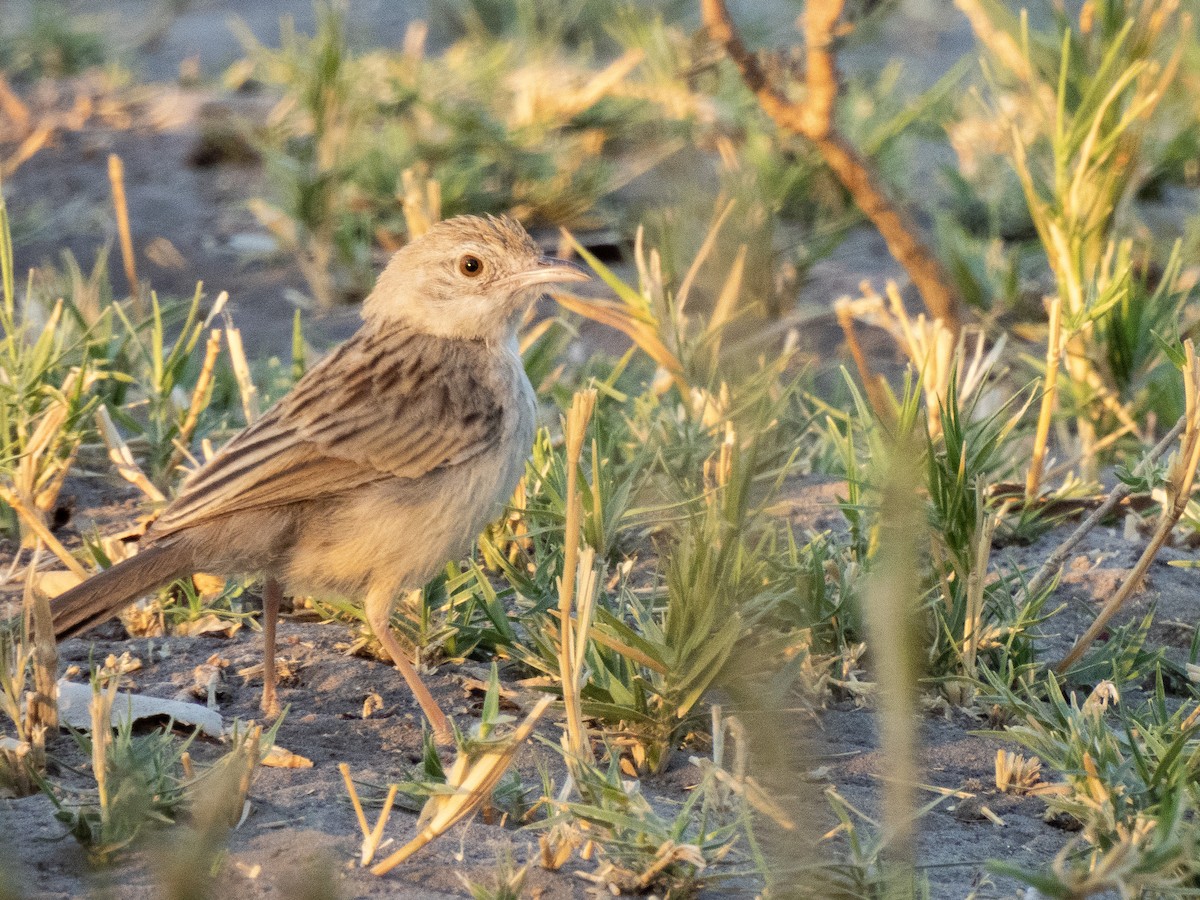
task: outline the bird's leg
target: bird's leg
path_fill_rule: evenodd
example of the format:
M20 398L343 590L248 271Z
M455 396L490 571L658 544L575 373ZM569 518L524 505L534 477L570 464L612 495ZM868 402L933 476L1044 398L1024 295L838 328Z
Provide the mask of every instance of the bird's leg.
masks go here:
M370 589L364 605L368 623L408 685L433 729L436 744L447 745L453 741L453 734L448 720L420 678L414 666L407 658L391 631L390 616L393 604L393 594L389 591Z
M275 655L276 651L276 628L282 600L282 590L278 581L271 576L265 580L262 599L263 603L263 637L264 643L263 690L261 704L261 709L266 716L273 718L279 716L279 707L276 695L277 676Z

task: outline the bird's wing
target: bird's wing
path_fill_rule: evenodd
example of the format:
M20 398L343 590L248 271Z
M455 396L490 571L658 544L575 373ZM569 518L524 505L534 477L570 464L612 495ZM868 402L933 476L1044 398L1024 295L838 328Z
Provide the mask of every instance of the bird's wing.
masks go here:
M180 495L164 511L153 527L156 538L225 514L334 496L374 481L391 478L412 479L467 461L498 442L503 426L503 403L485 369L485 351L472 342L457 342L400 329L379 333L363 330L305 375L293 390L256 423L244 431L185 483Z

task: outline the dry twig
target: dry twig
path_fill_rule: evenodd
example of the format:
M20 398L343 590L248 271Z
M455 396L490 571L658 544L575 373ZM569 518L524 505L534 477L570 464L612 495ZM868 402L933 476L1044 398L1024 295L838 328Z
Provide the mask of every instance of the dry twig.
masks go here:
M804 32L806 51L806 99L803 103L792 101L781 87L772 83L754 55L744 46L723 0L701 0L703 22L713 40L722 46L739 71L745 84L756 96L763 110L781 127L811 141L830 168L886 242L893 257L902 265L919 291L929 312L956 334L960 328L957 296L943 267L922 240L916 223L889 197L869 163L834 126L833 116L838 90L834 36L845 0L809 0L804 17Z
M1063 673L1082 656L1141 583L1146 572L1185 510L1192 493L1197 467L1200 462L1200 362L1196 356L1193 343L1190 339L1184 342L1185 355L1184 380L1186 407L1183 430L1178 453L1174 458L1167 476L1166 487L1167 503L1164 507L1156 530L1128 577L1067 655L1055 666L1058 672Z
M1134 490L1130 484L1123 482L1116 486L1108 496L1044 562L1025 588L1025 597L1032 597L1042 590L1059 571L1069 555L1081 541ZM1143 476L1160 457L1183 430L1187 420L1185 414L1146 456L1133 473L1137 477Z

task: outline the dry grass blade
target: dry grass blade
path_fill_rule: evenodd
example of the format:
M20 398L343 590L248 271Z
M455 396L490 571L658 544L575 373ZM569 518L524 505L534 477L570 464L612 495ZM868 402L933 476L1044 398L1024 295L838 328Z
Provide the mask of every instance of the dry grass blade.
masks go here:
M668 372L684 394L688 392L681 363L675 355L659 338L657 322L638 315L625 304L584 298L565 292L554 292L553 297L564 309L618 330L628 337L659 366Z
M108 173L112 189L114 209L116 216L121 254L131 297L140 298L140 290L129 220L124 181L124 168L122 159L114 153L108 156Z
M577 585L584 588L586 576L581 559L580 542L582 499L578 482L579 465L588 425L595 407L596 389L586 389L575 394L566 418L565 428L567 488L564 534L564 552L563 575L559 586L560 648L559 660L564 704L566 708L566 745L569 760L593 761L591 749L582 720L580 696L582 663L587 631L590 625L590 615L584 620L582 602L577 629L572 623L572 613ZM585 553L589 571L593 569L591 553ZM592 599L580 597L590 610ZM594 583L589 591L594 598Z
M211 396L209 392L221 346L221 330L212 328L206 346L205 355L190 402L188 411L180 428L176 442L176 446L165 471L170 472L182 463L186 448L194 432L201 414L207 406ZM223 306L228 295L223 291L216 302L217 307Z
M360 865L364 867L370 863L382 840L383 831L390 816L399 787L395 784L391 784L374 828L369 827L359 796L352 779L349 767L346 763L339 763L338 768L342 776L363 835L361 850Z
M867 587L866 619L877 674L881 744L892 777L885 784L883 807L885 825L894 839L898 864L912 865L915 851L913 819L919 735L916 726L916 700L920 639L913 629L920 593L918 574L921 568L918 548L925 545L924 509L918 491L917 474L912 469L911 460L919 457L912 438L901 440L891 447L881 483L879 547Z
M240 330L234 326L231 318L226 314L225 330L231 362L239 390L244 414L247 424L253 424L259 416L259 408L258 391L252 377L249 364L245 353Z
M0 162L0 178L6 178L12 175L23 164L39 152L49 141L56 129L53 124L41 124L34 131L24 138L16 150L6 159Z
M23 522L37 538L41 540L52 553L62 561L64 565L83 580L87 579L88 573L52 533L40 516L7 486L0 484L0 500L9 505Z
M715 212L713 220L706 232L703 242L684 277L676 297L677 309L681 314L686 306L692 286L704 262L712 253L719 231L736 205L736 201L730 200L724 207Z
M43 548L39 540L27 569L23 600L23 610L26 622L26 632L31 636L34 691L29 698L27 711L31 733L36 733L39 726L45 729L56 731L59 727L56 698L57 666L58 659L51 611L48 596L36 589L37 565Z
M488 749L472 762L462 750L447 775L446 784L455 792L434 795L427 801L418 820L419 832L409 843L373 867L370 872L378 876L389 872L471 813L483 803L509 767L517 750L530 735L536 723L554 699L548 696L542 698L507 740L493 748Z
M107 448L109 457L119 475L142 491L153 503L165 503L165 496L150 480L137 463L130 449L118 431L106 407L102 405L96 409L95 418L97 427Z
M353 782L348 764L339 762L338 767L345 784L361 830L365 838L371 833L371 829L368 825L358 794Z
M1178 452L1173 459L1167 475L1166 494L1169 502L1163 509L1159 523L1150 541L1125 581L1069 652L1055 667L1058 672L1064 672L1082 656L1141 583L1146 572L1185 510L1191 497L1197 468L1200 463L1200 363L1197 359L1193 342L1189 339L1184 342L1185 355L1184 376L1186 410L1185 422Z

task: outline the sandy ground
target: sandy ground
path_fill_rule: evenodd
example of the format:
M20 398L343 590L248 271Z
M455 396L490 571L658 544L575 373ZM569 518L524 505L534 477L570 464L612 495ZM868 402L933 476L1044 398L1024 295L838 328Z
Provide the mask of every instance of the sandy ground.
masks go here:
M287 615L281 627L280 653L295 674L282 685L281 701L292 707L277 735L279 744L314 761L311 769L261 769L252 787L250 816L233 833L217 896L294 896L298 865L311 865L336 883L341 897L421 897L464 896L458 873L479 880L492 871L499 848L511 847L518 862L532 860L528 897L583 897L588 884L570 871L551 873L537 867L536 835L475 821L458 827L383 880L356 866L358 831L336 765L346 761L360 781L379 786L406 776L422 752L419 711L396 672L376 660L345 655L351 629ZM983 865L990 857L1035 866L1050 859L1072 835L1044 821L1042 801L996 793L992 769L997 748L1016 746L975 734L990 724L955 709L930 710L922 721L922 778L930 785L977 794L974 802L943 801L920 820L919 858L935 897L960 897L977 887L980 897L1015 897L1016 885L984 879ZM774 775L783 804L810 802L829 785L868 815L877 815L881 782L889 767L879 751L873 711L836 696L815 715L798 702L749 722L752 754L785 752L794 767ZM130 639L119 624L109 623L85 639L63 643L61 668L128 651L144 665L129 676L130 688L155 697L195 699L193 669L214 655L228 661L217 700L225 720L258 718L259 679L235 674L261 661L261 637L249 628L224 636ZM112 869L90 869L83 850L63 833L44 797L0 800L0 828L35 897L65 897L118 884L120 897L155 897L159 888L149 854L120 856ZM1047 653L1058 653L1130 569L1142 545L1107 527L1097 529L1070 560L1057 599L1067 606L1043 628ZM1195 585L1190 571L1165 565L1171 559L1194 557L1190 551L1169 548L1117 624L1133 620L1155 605L1158 621L1152 640L1180 658L1192 639L1195 617ZM840 526L836 503L843 485L823 479L802 479L790 484L781 508L802 536ZM427 681L440 702L464 728L479 716L485 664L470 661L443 664ZM663 776L642 779L642 791L657 803L680 803L700 776L682 752ZM78 489L78 520L103 524L129 515L129 500L97 504L107 491ZM1004 548L994 564L1033 567L1067 534L1068 524L1027 546ZM530 743L517 762L527 787L539 785L539 764L563 780L557 755ZM86 768L85 759L69 738L61 735L51 748L59 765ZM415 814L397 810L386 831L397 847L414 833ZM514 714L529 708L536 696L505 671L504 684L516 691ZM827 809L817 805L807 833L817 835L837 823ZM748 884L725 884L707 891L708 896L750 896ZM826 842L815 847L816 858L828 861L845 851L844 845ZM222 752L214 742L201 739L193 753L202 762ZM560 725L552 710L538 730L556 740ZM363 702L373 692L383 699L382 708L364 719ZM799 856L806 852L798 837L775 836ZM87 776L59 768L65 783L87 785ZM755 746L754 735L769 735L773 746ZM977 805L985 804L1003 823L986 818Z

